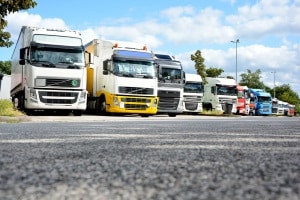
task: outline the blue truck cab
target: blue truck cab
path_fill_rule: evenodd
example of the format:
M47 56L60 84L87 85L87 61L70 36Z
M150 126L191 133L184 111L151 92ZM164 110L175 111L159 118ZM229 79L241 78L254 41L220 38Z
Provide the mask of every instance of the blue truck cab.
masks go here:
M253 108L250 108L250 114L253 115L272 115L272 99L271 94L262 89L255 89L251 88L249 89L250 97L250 104L254 105L253 106Z

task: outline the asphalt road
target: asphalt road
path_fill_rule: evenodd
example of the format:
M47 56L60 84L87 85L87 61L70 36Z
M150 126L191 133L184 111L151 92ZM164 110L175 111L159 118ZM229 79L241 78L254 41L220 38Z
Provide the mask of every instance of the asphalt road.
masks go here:
M33 199L115 199L212 199L233 200L237 199L292 200L300 200L300 118L296 117L215 117L193 116L178 116L174 118L163 116L156 116L147 118L137 117L117 117L83 116L79 117L65 116L34 116L30 122L16 123L0 123L0 200Z

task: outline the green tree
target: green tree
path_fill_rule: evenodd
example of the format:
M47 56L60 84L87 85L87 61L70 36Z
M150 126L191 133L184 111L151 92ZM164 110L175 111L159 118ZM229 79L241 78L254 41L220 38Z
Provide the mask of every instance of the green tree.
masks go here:
M295 105L295 109L298 114L300 111L300 100L298 94L294 91L291 88L289 84L283 84L283 85L275 87L275 92L276 98L282 101L287 102L291 104ZM274 87L272 91L274 92Z
M223 70L224 69L211 67L207 69L206 70L205 72L207 77L218 77L225 71Z
M250 71L252 70L247 69L247 73L244 73L240 75L241 77L240 83L239 84L244 86L248 86L249 88L266 89L266 87L262 81L260 79L261 70L259 69L258 69L254 72Z
M225 77L228 79L236 79L232 76L229 75Z
M0 61L0 73L6 74L10 75L11 73L11 61Z
M38 4L33 0L1 0L0 3L0 47L8 47L12 46L13 42L10 41L10 37L11 37L10 33L8 32L3 31L4 29L7 25L7 20L3 19L10 13L13 13L22 10L26 10L30 8L34 7Z
M206 72L206 67L204 63L205 59L202 57L201 52L200 50L197 50L194 55L193 53L191 56L191 60L195 62L195 68L197 72L197 74L201 76L203 81L203 84L207 83L206 79L206 75L205 70Z

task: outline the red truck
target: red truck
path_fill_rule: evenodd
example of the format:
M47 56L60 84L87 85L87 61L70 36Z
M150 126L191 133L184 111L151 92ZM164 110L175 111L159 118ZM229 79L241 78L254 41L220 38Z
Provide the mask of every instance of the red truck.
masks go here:
M237 92L238 96L237 103L237 113L235 114L247 115L249 114L250 96L249 97L248 87L246 86L237 85Z

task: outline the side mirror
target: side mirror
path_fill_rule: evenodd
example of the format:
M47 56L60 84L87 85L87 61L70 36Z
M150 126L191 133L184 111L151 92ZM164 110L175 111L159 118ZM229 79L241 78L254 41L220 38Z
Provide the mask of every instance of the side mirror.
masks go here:
M23 60L19 60L19 64L21 65L25 65L25 59L21 59Z
M25 65L26 55L26 50L29 48L24 47L26 48L21 48L20 51L19 60L20 58L19 63L21 65Z
M25 59L26 49L27 48L21 48L20 50L20 54L19 58L20 60L24 60Z

